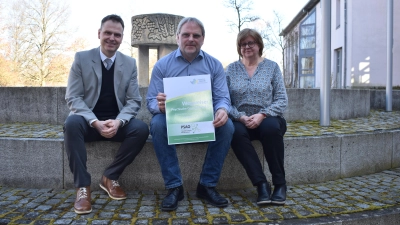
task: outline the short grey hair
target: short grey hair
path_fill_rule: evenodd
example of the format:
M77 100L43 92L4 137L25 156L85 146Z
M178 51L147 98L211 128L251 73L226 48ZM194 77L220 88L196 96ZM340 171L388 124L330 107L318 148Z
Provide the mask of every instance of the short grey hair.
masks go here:
M200 26L202 33L203 38L205 35L205 31L204 26L202 22L196 18L192 17L186 17L182 19L179 23L177 29L176 35L179 35L181 31L182 26L186 23L189 22L193 22Z

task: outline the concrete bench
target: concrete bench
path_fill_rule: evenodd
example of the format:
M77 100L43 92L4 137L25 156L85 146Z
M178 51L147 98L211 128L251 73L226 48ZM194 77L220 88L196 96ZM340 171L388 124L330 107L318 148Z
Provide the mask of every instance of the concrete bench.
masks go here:
M319 136L285 137L285 162L288 183L291 185L305 183L315 183L342 178L378 172L386 169L398 167L400 163L400 129L369 132L349 135L333 134ZM0 136L0 157L3 161L0 165L0 185L16 187L45 188L72 188L72 175L69 170L67 157L64 150L63 138L4 138ZM0 99L1 105L6 107L0 107L0 123L10 123L33 122L55 125L60 129L68 113L64 98L65 92L65 87L44 88L0 88ZM153 148L151 140L149 140L132 165L127 168L120 180L124 187L134 190L163 190L164 186L159 167ZM345 119L368 116L371 106L381 107L382 92L374 92L370 90L332 90L331 119ZM288 89L289 107L285 116L288 121L305 120L316 120L319 116L319 89ZM177 146L185 188L189 190L194 190L198 181L206 149L207 143L198 143ZM98 182L103 170L111 161L120 143L106 142L87 143L88 155L88 168L92 176L92 189L98 189ZM223 189L240 189L252 186L242 167L231 150L226 158L218 188ZM143 98L143 106L137 117L149 124L151 116L148 112ZM260 158L264 164L265 171L268 175L268 169L262 153L261 146L258 142L254 142ZM146 96L147 88L140 88L142 96ZM400 108L395 101L394 109Z
M285 138L285 165L287 181L290 185L322 182L347 177L358 176L373 173L400 166L400 129L343 135L331 134L333 135L293 137ZM0 185L15 187L38 188L73 188L73 178L68 166L68 162L62 139L36 138L0 138L0 157L3 161L0 165ZM164 186L159 167L153 148L152 142L149 141L133 163L127 167L120 180L121 184L129 190L163 190ZM202 166L207 144L204 143L177 145L178 156L184 181L184 185L187 190L194 190L197 184ZM98 182L104 169L111 161L120 143L106 142L99 142L87 143L88 157L88 169L92 175L92 186L94 190L98 189ZM223 189L240 189L247 188L252 186L244 170L234 155L231 149L225 161L218 188ZM269 175L268 169L259 142L254 142L265 171Z

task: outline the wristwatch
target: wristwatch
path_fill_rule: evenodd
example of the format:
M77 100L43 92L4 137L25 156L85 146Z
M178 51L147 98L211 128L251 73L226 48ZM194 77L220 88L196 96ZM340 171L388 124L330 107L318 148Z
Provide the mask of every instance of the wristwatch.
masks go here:
M118 118L117 118L120 122L120 127L123 127L125 125L126 121L126 120Z

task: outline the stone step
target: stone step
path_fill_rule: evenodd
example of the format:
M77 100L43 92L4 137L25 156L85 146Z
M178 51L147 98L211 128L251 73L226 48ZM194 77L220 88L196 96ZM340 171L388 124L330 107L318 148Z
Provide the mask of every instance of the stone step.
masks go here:
M315 121L303 122L288 122L288 131L285 137L285 166L287 182L291 185L315 183L374 173L400 166L400 111L391 112L373 111L370 117L333 121L331 127L321 127ZM62 134L62 129L61 125L14 123L12 124L0 124L0 157L3 161L0 165L0 185L11 187L48 188L65 189L72 188L72 175L69 169L67 157L64 150ZM164 188L159 166L150 139L133 163L129 166L120 178L121 183L130 190L163 190ZM197 143L177 146L185 188L189 190L194 190L197 184L206 148L206 143ZM94 190L98 189L97 183L104 169L111 161L120 143L106 142L87 143L88 155L88 169L92 176L92 186ZM224 190L250 188L251 184L244 170L231 150L225 161L218 188ZM255 140L254 144L264 165L265 173L270 177L260 144Z

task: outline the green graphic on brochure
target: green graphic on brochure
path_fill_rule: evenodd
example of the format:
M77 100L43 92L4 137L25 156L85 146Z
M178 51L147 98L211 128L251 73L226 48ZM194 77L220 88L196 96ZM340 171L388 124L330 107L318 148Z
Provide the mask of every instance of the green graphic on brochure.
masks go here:
M196 92L177 97L166 101L168 138L168 144L176 144L196 142L215 141L214 129L211 130L209 124L211 120L211 126L213 119L213 113L212 94L210 90L205 90L207 91ZM208 133L207 130L210 130Z
M210 104L212 97L211 91L207 90L205 91L192 93L181 96L166 101L168 113L168 123L174 124L177 123L184 123L196 121L198 122L207 121L213 120L213 106L214 105Z

